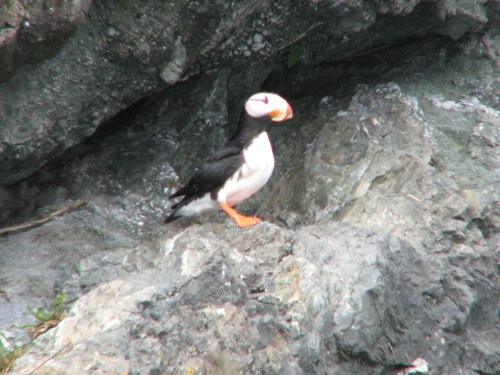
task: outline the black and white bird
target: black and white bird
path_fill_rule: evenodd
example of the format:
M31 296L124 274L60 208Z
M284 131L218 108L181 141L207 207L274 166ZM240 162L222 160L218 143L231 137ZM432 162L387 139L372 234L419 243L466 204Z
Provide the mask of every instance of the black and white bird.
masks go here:
M259 218L244 216L233 208L260 190L267 182L271 176L274 168L275 160L267 129L268 123L284 121L293 118L293 112L289 103L277 94L263 92L252 95L246 102L240 117L238 128L234 136L226 143L224 147L206 160L205 164L200 167L186 185L168 198L184 197L181 201L173 205L174 212L165 220L166 224L180 217L198 215L205 212L221 209L241 227L255 226L260 220Z

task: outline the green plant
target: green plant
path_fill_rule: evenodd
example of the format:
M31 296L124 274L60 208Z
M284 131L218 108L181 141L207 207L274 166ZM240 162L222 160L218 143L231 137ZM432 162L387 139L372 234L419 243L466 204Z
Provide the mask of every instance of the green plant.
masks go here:
M20 345L11 344L4 334L0 333L0 375L5 375L9 373L12 368L15 361L23 355L27 350L30 344Z
M35 339L40 335L44 333L50 329L58 325L61 320L63 319L63 315L62 311L66 298L65 294L60 294L56 296L51 305L47 310L41 307L36 310L36 311L30 307L27 308L31 315L36 319L37 319L38 323L33 325L28 325L23 327L30 336Z
M296 43L291 45L288 49L287 65L289 69L290 68L294 66L303 58L306 51L306 46L304 42L298 42Z
M55 298L49 308L47 309L41 307L35 310L28 306L27 308L30 313L37 321L37 323L32 325L26 325L22 327L30 336L31 338L30 342L23 344L12 344L5 335L0 332L0 375L5 375L9 373L17 359L24 355L37 337L50 329L58 325L63 318L63 307L67 297L63 294L58 294ZM2 294L10 301L8 294L4 291L0 289L0 294Z

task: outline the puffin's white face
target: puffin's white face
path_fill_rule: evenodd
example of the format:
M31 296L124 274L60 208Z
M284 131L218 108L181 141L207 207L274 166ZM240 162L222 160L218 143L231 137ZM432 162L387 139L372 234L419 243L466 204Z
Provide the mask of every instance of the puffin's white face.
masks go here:
M270 116L273 121L278 122L287 120L293 118L293 110L288 102L277 94L263 92L252 95L245 104L245 109L248 114L253 117L259 117Z

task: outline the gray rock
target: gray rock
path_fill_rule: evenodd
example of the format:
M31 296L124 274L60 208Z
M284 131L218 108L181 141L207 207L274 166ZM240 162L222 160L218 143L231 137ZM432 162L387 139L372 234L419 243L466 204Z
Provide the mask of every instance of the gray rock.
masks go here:
M65 350L44 366L45 373L71 374L83 369L93 372L176 373L180 372L239 373L319 373L326 369L332 373L396 373L396 369L410 366L420 356L436 371L448 372L470 363L490 371L496 368L498 334L485 332L477 325L494 301L484 304L479 312L474 306L475 293L489 289L487 279L473 278L464 270L450 265L446 267L435 259L422 257L411 245L392 236L339 223L321 224L304 228L294 233L266 223L259 227L237 233L230 227L219 224L196 225L159 243L154 267L141 274L103 284L79 299L61 325L38 340L39 344L18 361L17 373L26 372L60 350ZM480 358L485 356L491 364L489 368Z
M175 84L181 77L187 66L187 53L186 49L180 40L177 40L174 46L174 50L172 59L163 69L160 74L161 78L167 83L171 85Z
M341 59L377 46L400 42L403 38L418 37L431 33L440 33L456 38L468 32L477 32L488 22L488 10L495 9L495 3L443 1L435 3L392 1L376 2L362 1L346 5L343 1L258 3L247 1L235 4L194 2L188 4L152 1L142 4L104 4L85 1L30 3L24 7L19 1L9 2L1 38L5 40L5 56L0 63L8 73L19 67L15 74L3 74L10 79L0 84L0 99L3 104L0 110L0 185L10 184L27 177L53 158L92 134L97 127L126 107L170 84L198 73L230 66L244 68L262 58L270 65L282 62L288 54L288 62L314 64ZM14 66L14 45L19 44L18 64ZM252 80L261 81L266 78L257 70Z
M25 11L19 2L3 2L0 6L0 15L1 13L0 25L0 82L6 80L12 73L14 69L14 59L16 47L16 39L21 26L22 20L25 15Z
M152 2L144 5L92 4L87 26L74 29L57 56L30 66L19 66L14 76L3 84L22 109L10 116L1 134L24 149L38 130L38 157L24 153L36 175L0 189L0 222L5 226L38 218L82 198L88 205L30 230L0 237L0 289L8 295L0 294L0 332L14 343L28 340L17 327L34 322L26 308L49 304L57 293L64 292L69 300L65 318L56 328L45 333L16 364L13 373L62 374L99 373L166 374L182 373L267 374L496 374L500 372L500 329L498 322L500 238L499 133L498 30L500 10L496 2L310 2L299 3L218 2L218 9L197 1L181 6ZM233 132L244 97L260 89L279 92L293 103L295 120L270 128L277 160L275 174L267 187L239 209L266 219L256 227L240 230L220 212L161 226L171 204L166 198ZM44 121L53 110L53 94L66 104L57 137L47 137L49 127L35 129L27 119ZM26 174L26 163L14 171L6 158L4 173L12 183ZM46 98L33 95L29 106L26 94L44 86ZM93 64L79 66L73 59L88 57ZM77 58L69 55L78 45L82 52ZM60 70L41 79L57 63ZM74 86L83 76L86 90ZM2 108L13 108L14 101L6 101ZM481 29L483 34L459 35ZM162 70L173 84L162 81ZM68 132L78 123L80 133Z

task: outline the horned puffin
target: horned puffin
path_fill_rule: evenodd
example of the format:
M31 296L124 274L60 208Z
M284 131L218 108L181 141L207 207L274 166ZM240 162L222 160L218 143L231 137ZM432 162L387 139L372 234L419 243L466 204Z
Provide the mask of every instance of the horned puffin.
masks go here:
M267 129L268 125L272 122L281 122L293 118L293 111L289 103L277 94L264 92L260 92L253 95L247 100L241 113L237 130L233 137L228 140L224 147L210 157L206 161L195 173L186 185L168 198L184 197L181 201L170 207L174 210L164 223L168 223L184 216L194 216L202 213L221 209L241 227L255 226L260 220L259 218L244 216L233 208L260 190L267 182L271 176L274 168L275 160Z

